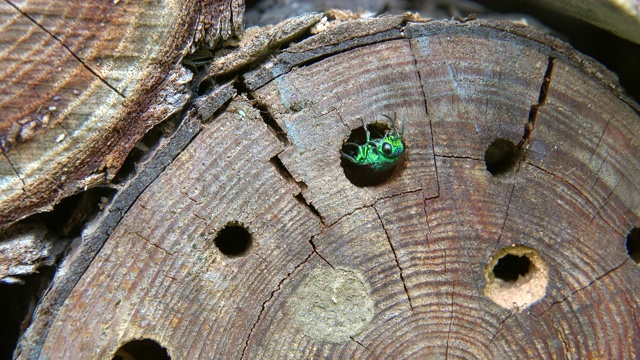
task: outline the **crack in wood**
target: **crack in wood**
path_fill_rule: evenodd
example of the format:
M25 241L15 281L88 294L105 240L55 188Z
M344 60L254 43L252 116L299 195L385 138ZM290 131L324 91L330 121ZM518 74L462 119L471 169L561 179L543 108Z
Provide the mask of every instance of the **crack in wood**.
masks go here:
M257 109L260 116L263 121L268 127L271 132L273 132L276 137L285 147L290 145L291 143L286 132L280 126L277 122L274 117L269 110L267 105L263 103L254 97L252 93L248 91L241 91L247 89L240 89L236 87L239 94L246 94L252 105Z
M537 120L538 112L540 107L543 106L547 98L552 78L555 57L549 56L548 61L547 68L543 77L539 92L538 101L530 107L530 110L527 123L525 126L525 131L523 136L517 147L520 149L524 148L526 154Z
M312 203L308 202L302 193L302 191L301 191L293 197L297 200L297 201L308 209L313 215L317 217L321 224L324 225L324 220L320 213Z
M551 83L554 64L554 57L550 56L549 55L547 67L540 87L537 103L533 104L530 108L528 119L522 139L516 146L519 151L524 148L524 153L520 153L520 160L514 173L513 179L513 183L508 202L502 226L501 227L499 235L496 241L494 252L498 247L503 235L504 230L509 214L511 204L516 185L515 179L522 167L523 160L526 156L530 142L537 120L538 110L546 101L548 95L550 83Z
M208 221L203 217L194 212L190 213L196 218L204 222Z
M151 241L137 232L132 233L144 241L153 246L161 250L167 254L173 256L174 254L168 251L159 245Z
M446 344L445 359L448 359L449 357L450 340L452 325L453 323L454 305L455 283L455 279L452 284L451 298L450 307L450 312L448 328L447 333L447 339ZM444 265L445 273L449 272L448 271L447 266L447 256L446 249L443 249L444 255Z
M323 217L317 209L311 202L307 201L302 192L308 187L304 181L297 181L293 176L288 169L280 159L278 155L277 155L269 159L269 163L274 166L276 170L281 176L285 181L291 182L296 184L299 189L299 191L294 197L298 202L304 206L315 216L316 216L323 226L325 225Z
M628 258L623 261L623 262L602 274L591 281L586 285L574 291L571 291L568 295L561 299L552 303L548 308L537 314L533 314L531 315L537 318L541 317L545 314L551 310L557 305L561 304L569 300L574 295L587 289L597 282L610 275L617 270L621 268L628 262L632 259Z
M624 238L626 236L620 232L607 220L601 215L599 211L597 206L580 190L573 184L562 177L540 166L528 161L525 162L525 163L537 169L554 177L572 188L586 201L587 201L596 212L596 216L600 217L611 229L619 235Z
M595 146L593 151L590 156L589 161L590 163L598 149L605 134L610 124L611 118L607 119L607 122ZM601 167L604 162L604 158L600 166Z
M330 227L337 223L348 216L352 215L358 211L363 210L374 207L381 201L391 199L395 197L420 192L422 192L422 188L412 190L408 190L393 194L376 199L372 204L360 206L345 214L341 216L332 223L325 225ZM426 200L433 199L434 197L423 199Z
M491 344L500 333L502 332L503 328L503 324L513 316L518 314L514 312L510 312L507 316L502 319L498 324L496 332L494 334L487 344L487 346L488 348Z
M412 44L411 37L408 41L411 54L414 60L414 67L417 74L424 100L424 105L425 113L427 117L428 121L431 140L431 147L434 158L433 157L435 175L436 179L436 194L435 198L439 197L440 193L440 182L437 164L436 157L435 143L433 131L432 120L429 114L429 111L427 103L427 93L424 87L424 82L422 78L421 74L418 68L418 60L415 54L415 50ZM402 30L404 35L404 25Z
M269 302L274 298L276 293L280 291L284 282L295 272L303 265L308 262L313 255L316 253L314 248L313 251L301 262L295 266L291 272L287 273L285 277L280 280L275 290L271 292L269 297L262 303L261 308L256 320L252 326L246 338L245 343L242 350L240 360L244 359L247 348L248 348L250 339L266 308Z
M599 217L604 220L603 216L601 214L601 210L605 208L609 203L611 199L611 197L617 188L624 176L622 174L612 189L607 195L605 203L597 209L596 213L594 214L592 218L589 222L590 226L596 218L597 217ZM623 234L617 233L621 236ZM589 190L591 191L593 188Z
M15 175L20 181L22 185L21 191L25 194L26 194L26 184L23 179L19 174L17 170L9 158L9 157L4 148L2 148L2 155L4 156Z
M329 265L334 271L335 269L335 267L319 253L315 244L313 241L314 238L319 235L323 233L327 228L325 226L319 233L311 237L309 241L313 249L313 250L319 258Z
M387 230L381 217L377 209L374 206L372 207L376 214L384 231L390 247L393 254L396 265L399 270L399 275L402 282L405 293L406 294L411 311L414 312L414 308L412 304L412 300L404 277L404 271L401 265L400 265L398 257L395 249Z
M502 225L500 229L499 235L496 241L493 252L495 253L501 241L508 217L509 216L510 206L515 189L516 185L515 178L515 173L514 176L514 180L511 191L510 193L504 218Z
M17 6L10 1L9 0L5 0L9 5L13 7L23 16L24 16L31 22L46 33L63 47L87 70L93 75L97 77L100 81L112 90L123 99L126 98L122 93L109 83L90 67L77 55L66 45L57 37L52 33L36 21L29 15L24 12Z
M269 159L269 163L274 166L277 171L281 176L283 179L289 182L296 182L295 179L288 169L282 162L278 155L276 155Z
M366 350L371 354L373 354L373 353L367 346L363 345L360 341L356 340L353 336L350 336L350 339L358 345L365 349Z
M178 279L163 272L160 273L165 277L170 279L176 282L181 283Z
M563 344L563 346L565 354L565 358L568 359L572 358L570 348L567 341L564 336L564 331L558 328L555 329L557 329L557 333L560 339Z
M190 196L190 195L183 191L180 191L180 194L184 195L184 196L195 204L198 204L198 201Z
M434 152L434 157L437 158L457 159L466 160L472 160L482 162L484 163L486 161L483 159L481 159L470 156L457 155L453 155L435 154Z

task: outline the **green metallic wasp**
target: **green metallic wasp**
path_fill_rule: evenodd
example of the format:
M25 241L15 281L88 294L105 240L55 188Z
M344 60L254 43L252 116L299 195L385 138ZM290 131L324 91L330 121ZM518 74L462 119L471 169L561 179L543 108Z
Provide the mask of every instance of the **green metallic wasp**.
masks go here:
M356 165L366 166L375 171L385 171L393 168L406 149L402 140L404 128L404 121L402 127L399 133L395 125L395 114L393 120L388 116L382 115L392 121L392 130L386 130L382 138L371 138L371 134L366 125L364 127L366 134L366 142L362 145L350 142L343 144L346 146L351 146L358 149L351 155L341 151L341 156Z

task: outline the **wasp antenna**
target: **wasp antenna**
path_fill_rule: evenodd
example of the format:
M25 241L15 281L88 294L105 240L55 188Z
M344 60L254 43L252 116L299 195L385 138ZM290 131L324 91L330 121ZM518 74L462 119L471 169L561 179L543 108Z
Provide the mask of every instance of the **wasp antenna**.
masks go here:
M368 124L365 124L364 127L364 129L366 133L366 141L368 144L371 140L370 141L371 136L370 131L368 129Z

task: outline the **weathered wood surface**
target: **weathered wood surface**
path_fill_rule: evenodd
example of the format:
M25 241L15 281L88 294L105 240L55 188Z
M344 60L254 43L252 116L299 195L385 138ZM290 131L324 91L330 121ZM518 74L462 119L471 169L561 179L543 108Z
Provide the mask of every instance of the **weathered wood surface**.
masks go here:
M5 1L0 4L0 38L4 41L0 58L0 104L2 111L0 122L0 230L33 213L49 210L63 198L112 179L135 144L151 127L180 110L190 98L191 73L176 64L199 42L214 45L229 37L242 28L243 1L163 1L159 2L109 1L70 2L64 1Z
M609 73L599 65L533 29L506 23L482 21L409 23L398 17L390 28L388 19L358 22L363 31L344 34L355 23L346 23L294 44L245 75L237 97L214 119L205 119L202 131L155 181L136 199L77 283L53 311L41 343L27 344L28 354L48 359L108 357L129 340L149 338L165 347L172 358L507 358L634 358L640 349L640 269L625 251L625 235L640 222L640 155L638 106L624 96ZM407 152L403 163L384 184L357 188L345 177L338 152L353 129L395 113L404 123ZM514 282L501 282L487 265L493 256L517 244L533 250L546 264L534 263L530 273ZM499 137L519 145L523 157L507 172L496 177L487 171L484 159L487 147ZM253 236L253 244L244 256L226 257L212 242L218 232L228 223L243 224ZM515 292L512 302L499 305L486 295L490 283ZM531 285L542 286L542 298L526 302L517 292ZM187 114L186 124L200 121L197 108Z

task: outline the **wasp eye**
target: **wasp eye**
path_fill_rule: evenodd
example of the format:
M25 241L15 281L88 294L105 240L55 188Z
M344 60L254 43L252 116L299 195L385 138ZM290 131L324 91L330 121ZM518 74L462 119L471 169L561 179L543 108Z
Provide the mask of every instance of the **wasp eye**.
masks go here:
M383 154L388 156L391 155L392 151L392 146L390 143L385 142L382 146L382 150Z

